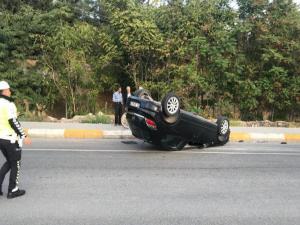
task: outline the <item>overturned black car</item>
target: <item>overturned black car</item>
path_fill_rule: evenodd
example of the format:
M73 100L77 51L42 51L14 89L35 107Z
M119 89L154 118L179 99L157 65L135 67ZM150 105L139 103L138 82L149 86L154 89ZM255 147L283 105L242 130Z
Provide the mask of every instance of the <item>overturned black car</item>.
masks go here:
M212 145L223 145L227 143L230 135L229 120L225 117L219 117L216 123L209 121L204 118L180 109L180 99L173 93L169 93L163 98L161 102L154 101L147 90L142 89L136 91L133 95L129 97L126 103L126 116L128 123L133 135L136 137L152 144L161 146L165 148L176 150L182 150L186 144L195 146Z

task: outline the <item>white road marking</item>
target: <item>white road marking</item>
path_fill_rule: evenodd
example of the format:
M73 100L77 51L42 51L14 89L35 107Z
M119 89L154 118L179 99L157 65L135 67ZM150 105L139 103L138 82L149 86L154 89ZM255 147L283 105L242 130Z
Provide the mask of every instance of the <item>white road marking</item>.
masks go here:
M300 156L300 152L247 152L227 151L189 151L191 150L184 151L186 150L180 151L169 151L149 150L115 150L101 149L103 150L97 149L85 149L87 150L79 149L49 149L46 148L42 149L24 149L24 151L44 151L65 152L100 152L121 153L159 153L178 154L176 153L183 154L211 154L232 155L277 155L296 156Z
M300 151L299 153L295 153L287 152L289 153L279 152L223 152L219 151L221 152L191 152L189 153L196 154L215 154L232 155L278 155L295 156L300 156Z
M281 133L278 134L274 133L250 133L250 138L253 140L285 140L285 135Z
M24 149L24 151L47 151L64 152L135 152L139 153L148 152L160 152L155 150L151 151L145 150L107 150L101 149L103 150L97 149Z

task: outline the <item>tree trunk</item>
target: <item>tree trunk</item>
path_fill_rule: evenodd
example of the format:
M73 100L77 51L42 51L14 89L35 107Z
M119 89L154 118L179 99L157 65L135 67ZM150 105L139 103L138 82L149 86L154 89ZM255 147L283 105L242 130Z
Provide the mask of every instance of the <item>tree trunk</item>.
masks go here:
M65 100L65 118L68 119L68 107L67 100Z
M196 89L196 107L198 112L199 106L199 102L198 104L199 98L199 89L197 84Z
M25 110L26 114L30 113L30 108L29 110L30 105L28 100L26 99L24 99L23 102L25 106Z
M73 117L76 113L76 100L74 94L72 94L72 98L73 112Z
M263 120L269 120L270 117L272 113L268 110L263 110L262 114L263 118Z
M205 93L201 92L201 107L203 111L205 109L204 100L204 94Z

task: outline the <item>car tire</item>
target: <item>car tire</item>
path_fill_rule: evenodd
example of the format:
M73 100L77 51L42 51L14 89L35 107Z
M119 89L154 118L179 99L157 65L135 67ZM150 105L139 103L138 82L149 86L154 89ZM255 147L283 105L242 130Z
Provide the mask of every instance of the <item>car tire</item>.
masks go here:
M217 118L218 135L218 143L219 145L223 145L227 143L229 141L230 131L230 124L228 118L221 116Z
M165 116L170 117L177 116L179 114L180 110L180 104L179 97L173 93L169 93L163 98L161 103L162 105L162 110Z

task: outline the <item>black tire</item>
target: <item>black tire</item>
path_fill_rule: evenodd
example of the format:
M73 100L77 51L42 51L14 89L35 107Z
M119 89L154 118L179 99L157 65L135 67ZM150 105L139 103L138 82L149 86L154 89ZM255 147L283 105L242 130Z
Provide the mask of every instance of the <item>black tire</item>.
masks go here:
M217 118L218 134L218 143L219 145L223 145L227 143L229 141L230 131L230 124L228 118L221 116Z
M179 97L173 93L169 93L163 98L161 103L162 105L162 110L165 116L170 117L176 116L179 114L180 110L180 104Z
M141 98L152 100L151 96L149 91L145 89L140 89L136 91L132 94L135 96Z

